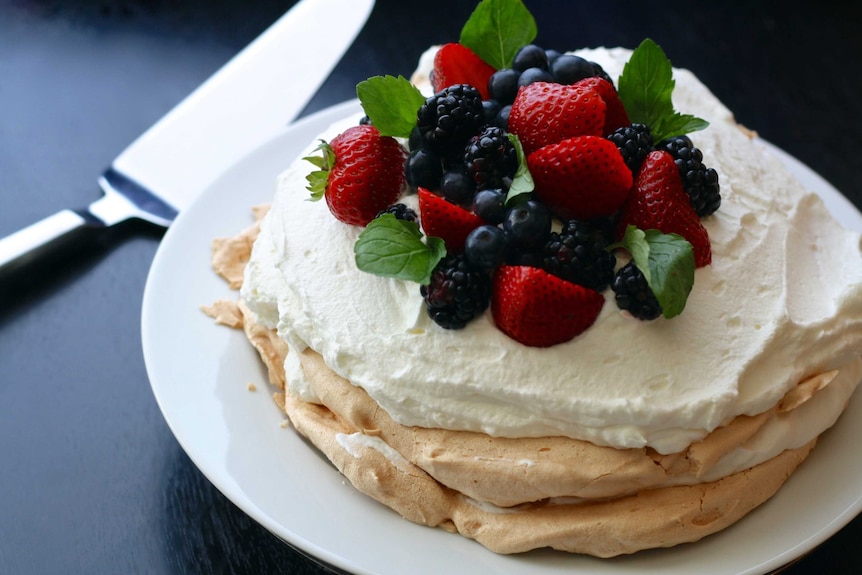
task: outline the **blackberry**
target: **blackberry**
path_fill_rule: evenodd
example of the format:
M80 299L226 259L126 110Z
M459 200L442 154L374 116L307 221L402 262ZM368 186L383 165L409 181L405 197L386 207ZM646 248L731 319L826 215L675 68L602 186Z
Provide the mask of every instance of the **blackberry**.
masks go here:
M484 124L484 115L481 95L476 88L466 84L456 84L443 89L427 99L417 112L417 124L423 145L445 157L456 158L462 155L467 140L480 131Z
M661 306L646 281L645 277L632 261L621 268L613 278L612 289L615 294L615 299L618 307L629 312L635 317L641 320L651 320L657 318L662 312Z
M643 160L649 152L654 149L654 144L650 128L643 124L636 123L629 126L620 127L606 137L615 144L619 150L626 164L635 176Z
M517 153L514 146L503 129L493 126L486 128L479 134L471 138L465 150L464 161L468 175L472 176L478 190L498 188L502 186L504 178L513 178L518 166Z
M393 214L397 219L416 222L418 218L416 211L402 203L397 203L379 212L376 217L386 214Z
M461 329L471 320L485 311L489 305L491 293L491 279L488 273L472 269L468 264L463 254L445 256L436 267L432 274L428 285L420 285L420 292L426 304L426 311L432 320L445 329Z
M612 252L607 250L611 236L610 222L606 220L568 220L560 232L552 232L549 240L544 244L542 266L545 271L571 282L600 291L605 290L613 279L616 260Z
M698 216L702 217L712 214L719 208L721 203L720 188L717 172L712 168L708 168L704 165L702 152L694 146L689 136L681 135L664 140L657 145L657 149L666 150L672 155L681 175L683 186Z

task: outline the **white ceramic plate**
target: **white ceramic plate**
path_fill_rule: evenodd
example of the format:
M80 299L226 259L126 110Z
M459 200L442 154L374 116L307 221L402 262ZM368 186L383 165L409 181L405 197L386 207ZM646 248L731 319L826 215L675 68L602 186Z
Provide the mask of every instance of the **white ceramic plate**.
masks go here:
M514 556L498 556L470 540L440 530L415 525L355 490L326 460L289 427L281 427L282 416L270 398L266 376L258 358L239 331L215 325L199 308L221 298L236 298L209 266L211 238L235 234L251 222L250 205L271 201L277 175L329 124L359 110L357 103L349 101L303 120L227 168L223 176L177 219L166 234L153 263L143 299L142 330L144 356L153 391L170 428L193 461L220 491L267 529L299 549L327 563L352 573L382 575L510 572L522 575L575 574L762 574L778 568L812 549L854 518L862 509L862 454L857 445L862 433L862 394L856 394L846 413L776 496L731 528L697 543L608 560L543 551ZM826 200L832 212L847 226L862 230L862 214L822 178L780 150L775 150L785 163ZM253 382L259 391L249 391L248 384Z

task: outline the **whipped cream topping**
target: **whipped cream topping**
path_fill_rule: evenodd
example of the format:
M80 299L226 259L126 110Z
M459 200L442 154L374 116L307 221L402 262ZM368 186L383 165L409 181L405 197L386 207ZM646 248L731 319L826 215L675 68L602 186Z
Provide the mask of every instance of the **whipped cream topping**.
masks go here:
M763 413L804 377L845 366L862 352L862 262L859 233L843 229L828 213L820 198L800 185L784 166L737 126L731 113L689 71L676 69L675 108L708 120L711 126L691 137L721 177L722 207L704 220L712 245L713 265L698 269L685 312L676 318L642 322L619 313L610 290L605 291L606 304L594 325L570 342L544 349L525 347L496 330L489 312L457 331L443 330L427 317L417 284L360 273L353 261L353 246L361 229L338 222L323 202L309 203L304 180L312 165L298 159L279 179L277 193L247 266L241 297L264 325L276 329L295 352L310 347L321 354L332 370L365 389L397 422L407 425L478 431L504 437L566 436L620 448L649 446L661 453L677 452L738 415ZM631 53L622 49L578 51L601 66L616 78ZM307 400L314 400L296 362L286 364L291 389ZM822 410L812 430L840 415L843 404ZM328 140L357 121L358 116L330 128L321 137ZM857 372L848 390L859 382Z

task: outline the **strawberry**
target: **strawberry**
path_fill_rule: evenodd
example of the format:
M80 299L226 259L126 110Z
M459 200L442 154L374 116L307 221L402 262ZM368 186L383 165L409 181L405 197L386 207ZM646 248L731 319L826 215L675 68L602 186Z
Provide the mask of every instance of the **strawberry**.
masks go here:
M593 324L604 304L604 296L595 290L563 280L539 268L524 266L512 266L504 265L496 269L493 280L491 306L492 316L498 328L512 338L525 345L535 347L547 347L568 341L581 333Z
M491 75L495 72L495 68L485 62L470 49L460 43L446 43L435 53L432 81L435 93L447 87L457 84L468 84L476 88L482 96L483 101L489 99L488 86L488 81Z
M611 216L622 206L628 195L632 184L632 174L615 144L606 138L595 136L577 136L541 148L528 156L527 163L535 185L535 195L560 219L588 219Z
M407 154L404 148L392 137L380 135L379 131L371 125L358 125L347 129L328 143L324 142L318 148L323 155L304 158L320 168L307 176L312 201L324 197L331 212L337 219L347 224L363 226L372 220L382 210L393 204L400 196L406 183L404 170Z
M707 230L702 224L684 190L681 178L672 156L667 151L653 151L646 156L636 176L633 188L623 208L618 225L618 236L622 237L628 224L632 224L643 230L657 229L665 233L676 233L690 242L693 247L696 267L701 267L711 263L711 248Z
M606 104L596 89L591 86L564 85L544 82L536 82L520 88L511 109L508 126L509 131L517 135L527 155L546 145L556 143L574 136L583 135L602 136L605 120Z
M463 208L424 188L419 187L418 195L421 225L426 235L439 237L443 239L448 253L455 254L463 252L466 237L474 229L485 224L484 220L477 215Z
M629 117L621 100L616 90L612 84L603 78L599 77L589 77L578 81L573 85L580 86L591 87L597 91L605 103L606 107L605 120L602 135L607 136L620 127L627 126L631 124Z

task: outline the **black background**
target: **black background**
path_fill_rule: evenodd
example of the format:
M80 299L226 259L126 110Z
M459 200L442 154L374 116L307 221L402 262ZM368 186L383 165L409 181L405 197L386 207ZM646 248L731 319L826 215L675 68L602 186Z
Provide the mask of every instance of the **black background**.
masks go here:
M0 573L321 573L325 571L284 545L227 501L195 468L168 430L150 391L140 346L140 305L147 273L160 238L160 231L132 222L100 238L98 243L0 289ZM99 197L96 177L121 150L288 9L292 2L189 1L65 2L0 0L0 237L61 209L83 207ZM529 3L540 27L537 41L547 48L567 49L598 45L635 47L645 36L657 40L677 66L691 68L736 114L738 120L813 168L861 207L860 160L862 156L862 122L858 111L862 87L858 67L862 54L862 18L855 2L724 2L701 8L682 2L572 2L535 0ZM366 28L304 114L353 97L356 83L374 74L409 74L426 45L454 40L472 8L472 2L379 0ZM785 573L862 573L862 519L858 519Z

